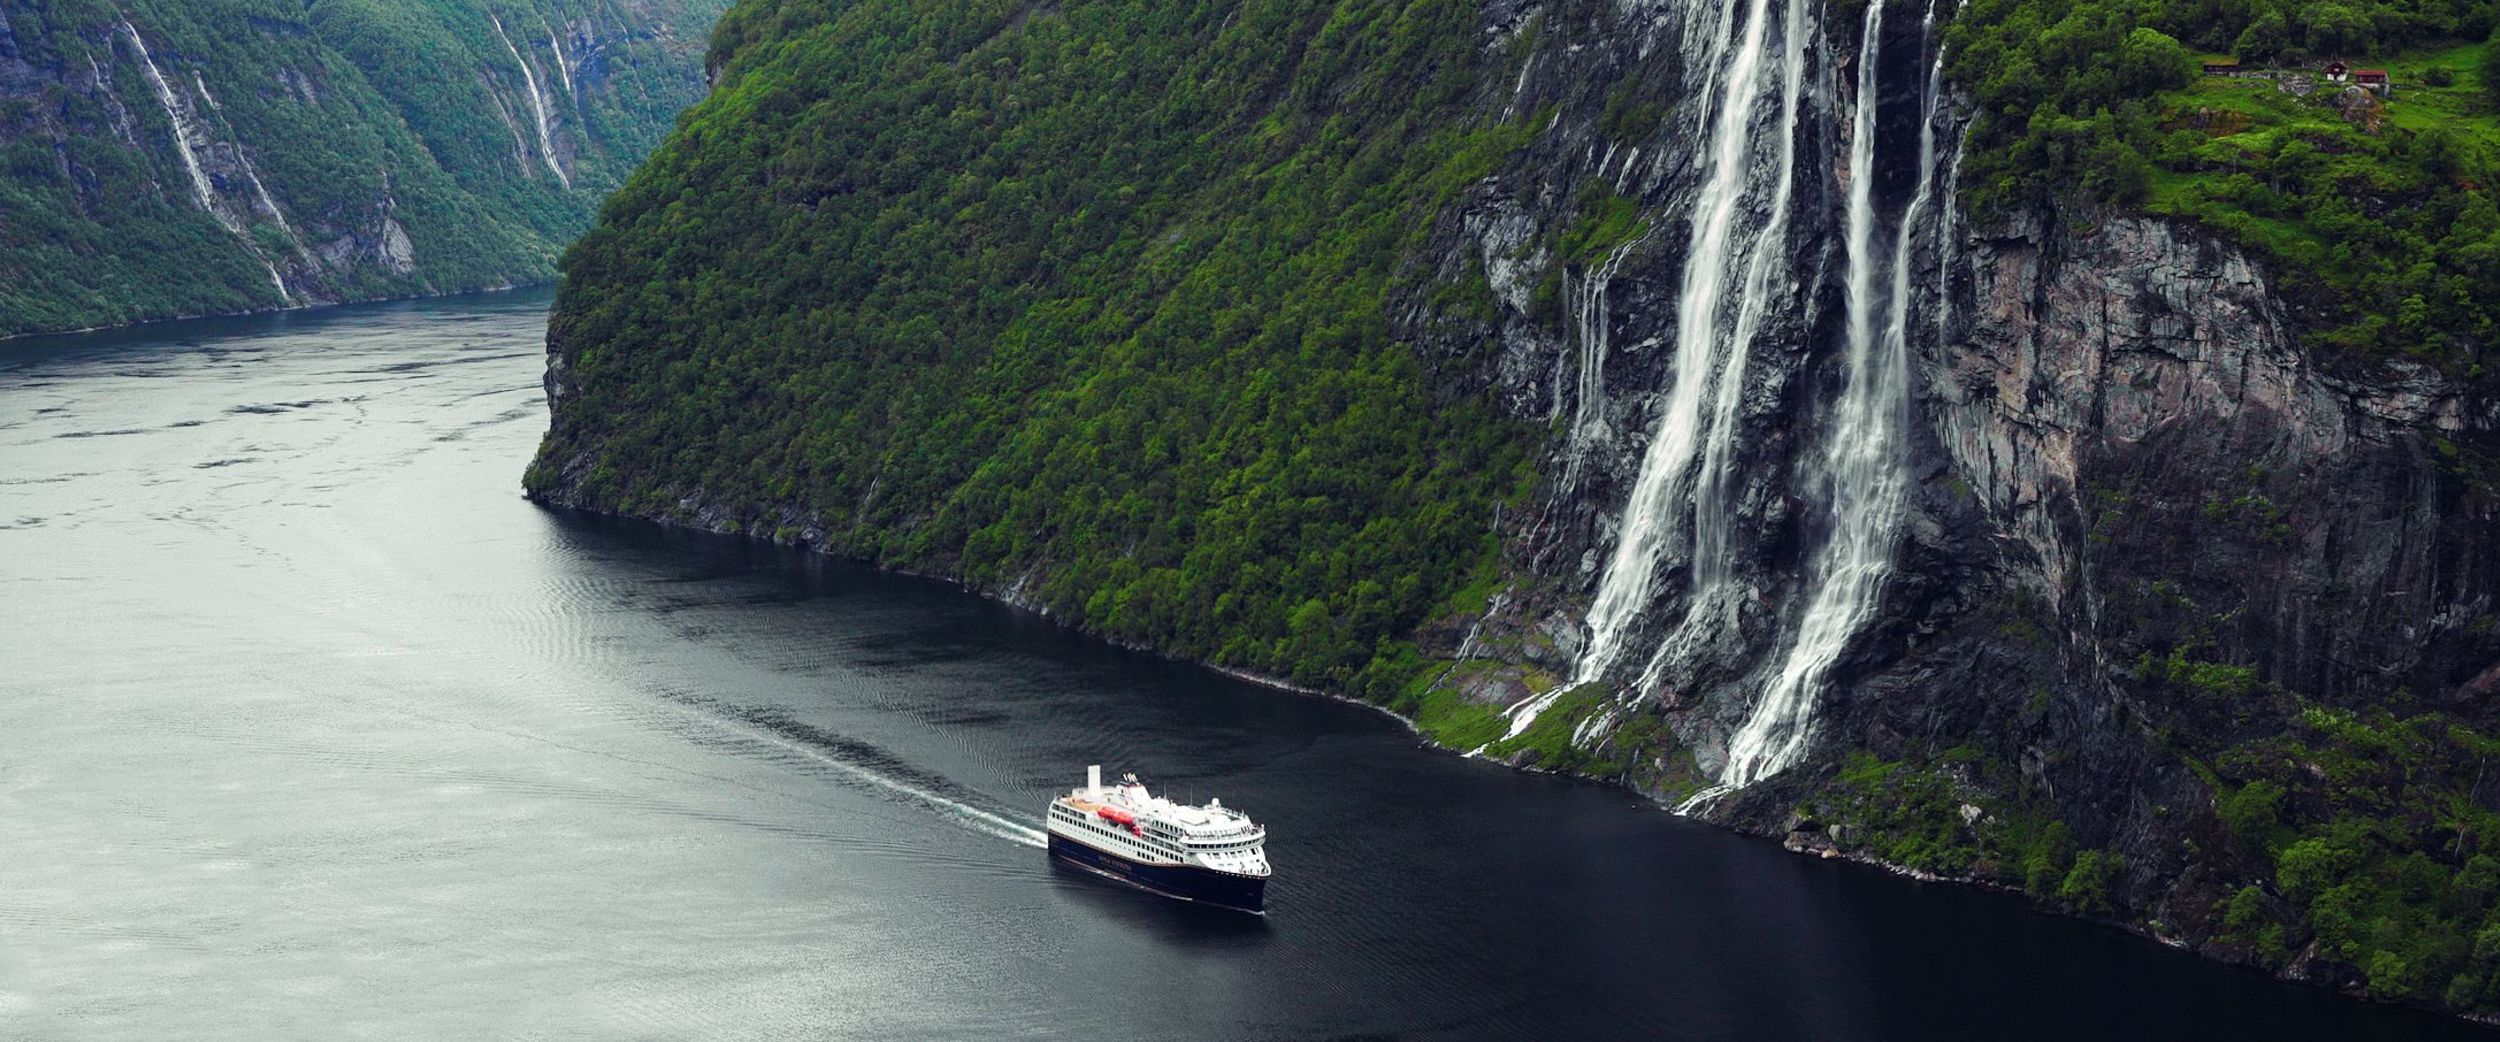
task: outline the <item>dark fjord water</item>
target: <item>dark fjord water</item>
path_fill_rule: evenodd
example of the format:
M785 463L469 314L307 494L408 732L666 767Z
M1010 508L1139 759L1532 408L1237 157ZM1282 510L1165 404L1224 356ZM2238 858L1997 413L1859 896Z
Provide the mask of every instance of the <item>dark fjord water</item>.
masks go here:
M1383 715L1115 650L951 589L742 543L545 513L518 498L517 477L545 423L538 381L545 295L518 294L0 344L0 1038L2134 1039L2409 1039L2484 1036L2467 1026L2286 986L1983 894L1810 860L1673 818L1617 790L1522 774L1425 748ZM1273 823L1273 915L1259 921L1124 891L1047 865L1027 822L1090 761L1135 768L1181 794L1219 795Z

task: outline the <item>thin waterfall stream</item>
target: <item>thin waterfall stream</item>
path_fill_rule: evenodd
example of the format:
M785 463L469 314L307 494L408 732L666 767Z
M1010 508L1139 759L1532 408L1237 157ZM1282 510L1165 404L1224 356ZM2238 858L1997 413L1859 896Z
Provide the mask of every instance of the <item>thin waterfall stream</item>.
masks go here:
M540 155L547 167L565 188L571 188L570 178L559 163L554 150L547 105L532 66L513 44L498 17L489 14L498 36L520 69L528 92L538 140Z

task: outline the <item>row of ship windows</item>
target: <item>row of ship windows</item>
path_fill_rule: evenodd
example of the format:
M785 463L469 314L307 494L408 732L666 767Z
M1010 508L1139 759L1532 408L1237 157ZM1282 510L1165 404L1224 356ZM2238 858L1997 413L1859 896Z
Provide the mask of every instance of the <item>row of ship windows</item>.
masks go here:
M1179 845L1151 832L1143 836L1128 833L1103 826L1093 819L1065 807L1054 807L1054 813L1060 813L1064 820L1106 836L1124 836L1133 840L1139 840L1175 856L1181 856L1183 852ZM1244 847L1225 847L1221 848L1199 848L1200 852L1212 854L1233 853L1248 849Z

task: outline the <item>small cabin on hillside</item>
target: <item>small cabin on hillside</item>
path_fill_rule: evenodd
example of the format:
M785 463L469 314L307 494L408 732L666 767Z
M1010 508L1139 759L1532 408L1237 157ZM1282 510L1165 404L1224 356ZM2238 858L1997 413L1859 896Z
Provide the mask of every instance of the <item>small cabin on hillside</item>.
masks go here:
M2389 73L2382 69L2359 69L2353 71L2353 81L2357 86L2374 91L2383 96L2390 91Z
M2202 65L2203 73L2208 76L2235 77L2242 75L2243 68L2237 61L2230 62L2207 62Z

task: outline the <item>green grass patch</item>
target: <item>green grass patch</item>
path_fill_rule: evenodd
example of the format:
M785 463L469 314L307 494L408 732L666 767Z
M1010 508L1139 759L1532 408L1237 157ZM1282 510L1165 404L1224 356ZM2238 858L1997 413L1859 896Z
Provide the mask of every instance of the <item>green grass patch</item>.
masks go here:
M1429 680L1416 684L1408 696L1400 700L1420 731L1435 742L1449 748L1468 752L1501 739L1509 723L1497 708L1466 699L1457 688L1468 676L1499 667L1493 662L1478 660L1459 664L1455 670L1433 676L1441 683L1426 690Z

